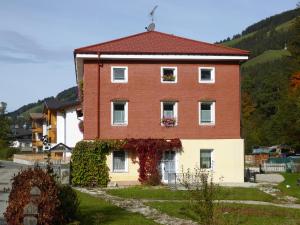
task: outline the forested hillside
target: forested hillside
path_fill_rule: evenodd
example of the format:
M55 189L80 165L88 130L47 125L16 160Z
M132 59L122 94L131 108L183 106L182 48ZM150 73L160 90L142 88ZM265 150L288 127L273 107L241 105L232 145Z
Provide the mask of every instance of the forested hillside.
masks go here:
M251 51L250 60L242 65L242 127L246 145L246 151L250 151L253 146L267 146L279 144L288 144L299 150L300 146L300 62L299 58L300 52L300 8L283 13L266 19L248 27L240 35L235 35L233 39L222 41L223 45L245 49Z
M55 97L53 95L52 97L48 97L41 100L36 101L38 102L28 104L23 106L17 110L10 113L8 115L12 120L13 125L14 124L22 125L25 123L29 121L29 113L34 112L41 112L43 108L43 102L47 99L53 98ZM55 98L56 98L61 101L77 100L77 87L73 87L60 92Z

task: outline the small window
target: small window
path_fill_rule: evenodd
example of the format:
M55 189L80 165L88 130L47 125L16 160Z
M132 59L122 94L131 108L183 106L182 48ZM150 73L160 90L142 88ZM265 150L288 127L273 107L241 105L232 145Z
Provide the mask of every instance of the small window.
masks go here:
M201 148L200 153L200 168L203 169L208 169L212 168L212 150L202 150Z
M127 172L127 155L125 151L123 150L119 150L121 151L113 151L113 163L112 161L113 167L113 172Z
M177 113L177 102L162 102L161 105L161 123L163 126L170 127L177 125L178 118Z
M177 83L177 67L162 67L161 70L161 82L164 83Z
M215 68L213 67L200 67L199 70L199 83L215 83Z
M114 83L127 83L128 81L128 68L126 67L112 67L111 70L111 82Z
M111 114L112 120L112 125L127 125L128 123L128 103L126 102L112 102L112 116Z
M200 125L211 125L215 124L215 102L200 102L199 107L200 107L199 112L199 121Z

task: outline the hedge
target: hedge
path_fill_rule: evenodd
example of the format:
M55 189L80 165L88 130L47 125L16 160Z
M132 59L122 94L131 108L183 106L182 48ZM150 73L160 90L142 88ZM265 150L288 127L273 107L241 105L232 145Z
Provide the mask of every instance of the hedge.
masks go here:
M123 145L122 141L110 140L98 140L89 142L83 141L77 143L73 151L71 161L71 179L72 185L79 186L106 186L109 181L109 169L107 165L107 156L111 150L115 150L120 149Z

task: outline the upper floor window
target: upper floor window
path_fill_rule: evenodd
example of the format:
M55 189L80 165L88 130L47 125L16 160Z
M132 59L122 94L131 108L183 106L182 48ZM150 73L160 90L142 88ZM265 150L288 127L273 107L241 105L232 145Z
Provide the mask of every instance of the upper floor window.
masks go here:
M215 123L215 102L200 102L199 105L199 124L202 125L214 125Z
M128 102L124 101L116 101L111 103L111 111L112 125L117 125L115 126L122 125L127 125L128 123Z
M177 83L177 67L161 67L161 82L164 83Z
M215 68L213 67L199 67L199 83L215 83Z
M177 125L178 120L178 103L176 102L161 102L161 123L163 126L170 127Z
M114 83L127 83L128 81L128 67L118 66L115 66L111 67L111 82Z

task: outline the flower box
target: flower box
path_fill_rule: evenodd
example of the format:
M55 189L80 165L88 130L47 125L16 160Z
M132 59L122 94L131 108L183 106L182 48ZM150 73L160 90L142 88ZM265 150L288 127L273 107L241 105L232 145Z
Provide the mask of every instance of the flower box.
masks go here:
M174 127L176 123L176 118L170 118L164 117L164 119L163 117L161 121L162 123L165 127Z
M163 75L163 81L175 81L175 76L171 74L167 74L169 75Z

